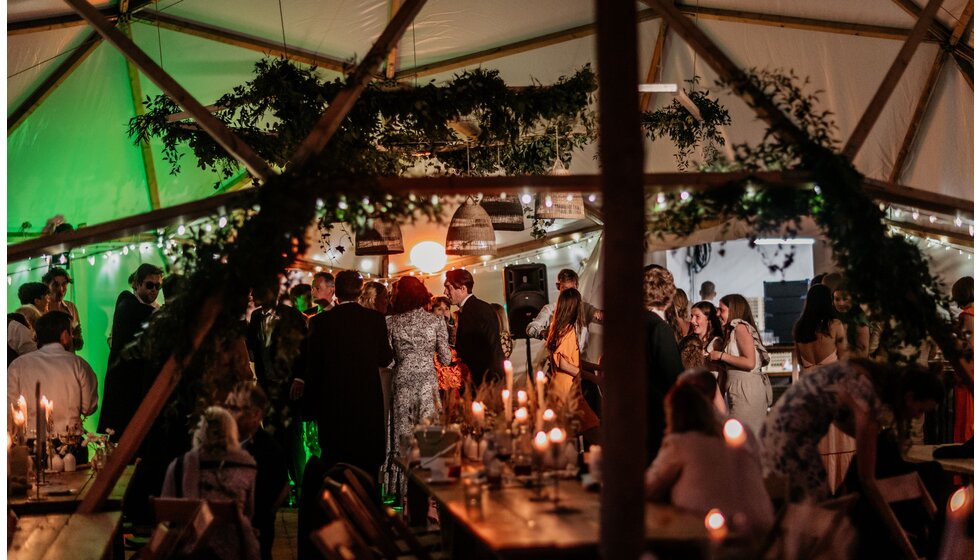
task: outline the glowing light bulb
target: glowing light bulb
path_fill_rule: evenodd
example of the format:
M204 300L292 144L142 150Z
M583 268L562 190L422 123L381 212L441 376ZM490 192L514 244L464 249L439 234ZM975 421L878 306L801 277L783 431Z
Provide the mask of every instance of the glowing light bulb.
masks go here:
M521 202L526 205L531 203L533 199L531 195L529 194L523 194L521 197Z
M545 206L550 209L553 205L553 201L550 195L547 195L545 201Z
M723 428L723 431L726 442L731 446L737 447L743 444L746 440L746 434L743 425L736 419L733 418L726 421Z
M955 512L961 509L967 503L968 495L967 487L959 487L951 496L949 500L949 512Z

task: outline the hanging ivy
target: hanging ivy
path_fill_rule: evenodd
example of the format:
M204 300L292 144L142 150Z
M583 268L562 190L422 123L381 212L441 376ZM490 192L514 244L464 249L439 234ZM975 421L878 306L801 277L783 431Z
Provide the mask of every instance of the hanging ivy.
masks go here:
M684 89L684 95L699 115L696 115L675 96L666 107L642 113L641 123L648 138L655 140L666 136L674 145L677 151L674 156L679 170L687 170L693 164L691 159L698 145L702 146L702 160L707 161L715 159L718 153L717 146L726 144L719 127L731 124L729 113L717 100L711 98L708 91L695 89L700 79L696 76L686 82L690 87Z

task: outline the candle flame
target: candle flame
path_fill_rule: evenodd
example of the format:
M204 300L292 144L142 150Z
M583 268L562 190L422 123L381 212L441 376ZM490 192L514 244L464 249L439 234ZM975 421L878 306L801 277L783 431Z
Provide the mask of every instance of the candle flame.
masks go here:
M967 487L961 487L952 494L949 500L949 512L955 512L962 508L967 503L968 495Z
M505 360L503 364L505 371L507 370L511 370L513 369L511 360Z
M507 389L503 389L502 392L502 397L504 401L505 401L509 400L511 396L511 392Z
M726 521L722 512L718 509L711 509L705 517L705 527L710 531L717 531L722 529L725 527Z
M522 407L515 412L515 417L518 422L523 422L527 420L528 416L528 412L526 408Z
M565 433L561 429L556 427L551 430L548 435L548 439L553 443L562 443L565 439Z
M26 408L27 404L26 399L23 395L20 395L17 401L18 407L22 408Z
M727 443L732 446L739 446L743 444L747 437L743 426L739 421L733 418L726 421L723 428L724 437Z
M546 379L545 373L542 371L538 371L536 374L536 381L540 383L544 383Z
M540 431L535 435L534 442L535 448L541 450L546 448L548 444L548 436L544 431Z
M522 405L526 404L528 397L527 392L523 390L519 390L517 393L518 402L521 406Z
M543 414L543 419L550 422L555 420L556 416L555 412L551 409L546 409Z
M26 423L26 418L22 411L19 410L14 413L14 423L18 426L22 425Z
M472 411L475 415L476 414L482 413L484 408L482 403L475 401L472 404Z

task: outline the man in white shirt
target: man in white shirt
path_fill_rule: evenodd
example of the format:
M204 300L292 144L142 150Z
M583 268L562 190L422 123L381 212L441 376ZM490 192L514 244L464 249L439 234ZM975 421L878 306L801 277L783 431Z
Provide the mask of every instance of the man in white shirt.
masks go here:
M41 385L41 393L53 403L52 424L54 434L80 430L82 417L93 414L98 406L98 384L96 376L90 365L72 352L71 316L64 312L54 311L41 316L35 324L38 350L19 357L11 363L8 369L8 403L15 403L20 395L27 397L29 418L35 418L35 386L38 381Z
M547 338L556 303L547 303L540 311L534 320L528 324L526 331L527 335L533 338L543 339ZM591 304L582 300L582 313L584 313L584 322L582 330L578 335L580 353L584 354L588 339L588 326L592 323L602 324L603 312ZM570 269L563 269L557 274L556 285L559 293L570 288L578 289L579 279L578 274Z

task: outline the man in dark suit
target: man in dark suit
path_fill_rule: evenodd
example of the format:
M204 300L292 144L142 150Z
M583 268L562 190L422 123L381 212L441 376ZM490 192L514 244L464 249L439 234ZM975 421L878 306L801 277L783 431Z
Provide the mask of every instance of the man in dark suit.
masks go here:
M335 277L337 304L332 310L317 315L310 320L305 378L296 380L294 394L310 391L310 403L314 405L313 413L319 424L319 441L321 448L321 459L327 469L340 462L352 463L376 477L385 458L386 446L384 423L384 410L379 368L389 365L394 355L388 341L386 319L377 311L365 308L356 303L363 281L356 271L342 271Z
M474 386L479 387L486 378L502 378L504 358L500 340L500 328L496 313L490 304L475 297L472 293L474 283L472 275L467 270L458 269L446 272L445 294L460 310L456 336L456 350L459 358L468 368L472 375Z
M658 265L651 265L646 268L644 276L645 302L646 311L644 315L647 374L647 461L652 461L659 451L665 428L665 413L663 403L664 397L683 369L673 329L664 318L666 306L672 305L675 289L673 276L668 270Z
M307 333L306 319L299 310L281 303L277 304L280 286L275 278L252 289L253 300L258 307L251 315L246 334L246 341L258 384L268 397L271 407L265 419L265 426L288 456L289 474L296 485L301 482L306 459L301 427L301 402L290 400L291 383L301 373L303 366L302 351Z

